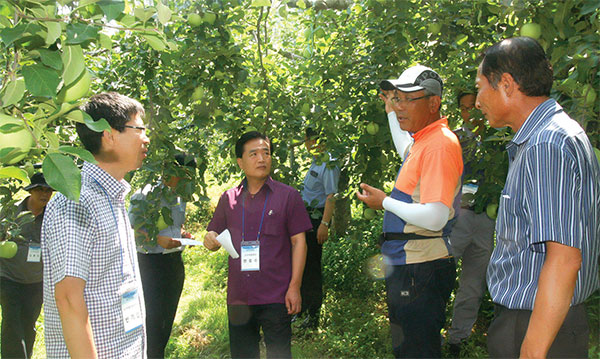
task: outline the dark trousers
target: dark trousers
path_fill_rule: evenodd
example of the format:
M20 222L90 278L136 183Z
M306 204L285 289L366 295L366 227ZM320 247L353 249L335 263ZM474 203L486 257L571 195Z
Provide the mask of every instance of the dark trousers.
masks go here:
M291 358L291 318L288 314L285 305L280 303L275 304L253 305L228 305L229 335L231 356L233 359L240 358L260 358L260 351L259 347L260 337L260 328L263 332L267 358Z
M500 305L496 305L494 318L488 330L488 339L487 341L488 351L491 358L518 358L520 355L520 349L528 327L529 321L532 311L528 310L523 310L509 309ZM589 329L586 310L584 303L570 308L564 321L547 355L548 358L588 358Z
M445 258L427 262L414 264L390 266L386 268L386 280L387 300L391 330L393 353L396 358L441 358L441 337L440 332L445 323L445 308L454 285L456 272L454 258Z
M4 277L0 277L0 304L2 308L2 321L1 354L1 358L30 358L35 340L35 323L40 314L43 298L43 287L42 283L24 284L16 282Z
M181 256L181 251L168 254L144 254L138 253L138 259L144 294L146 314L147 354L149 358L164 358L164 351L169 339L178 304L183 287L185 276L184 265Z
M322 269L321 265L322 259L322 245L317 242L317 231L322 220L322 215L323 209L320 209L321 216L317 218L311 218L311 222L313 227L311 231L306 232L307 252L306 262L303 274L301 287L302 307L302 313L307 313L312 319L317 325L323 298L322 277ZM311 209L307 210L311 213Z

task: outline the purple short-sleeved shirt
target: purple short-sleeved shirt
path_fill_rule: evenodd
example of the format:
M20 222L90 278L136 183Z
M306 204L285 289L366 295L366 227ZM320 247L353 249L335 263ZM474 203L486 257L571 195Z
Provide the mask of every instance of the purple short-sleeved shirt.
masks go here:
M310 230L312 226L300 194L294 188L273 180L269 177L259 192L252 197L246 189L246 179L239 185L226 191L221 197L207 230L219 233L226 229L230 231L234 248L240 253L242 237L242 210L245 215L245 241L256 241L263 211L265 207L264 219L260 236L260 271L241 272L240 258L235 259L229 258L227 303L231 305L254 305L278 303L285 303L285 296L292 276L291 253L291 236Z

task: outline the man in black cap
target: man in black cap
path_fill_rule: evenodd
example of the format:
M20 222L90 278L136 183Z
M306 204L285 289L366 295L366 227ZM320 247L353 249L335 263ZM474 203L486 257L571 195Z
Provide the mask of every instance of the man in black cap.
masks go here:
M427 358L441 357L441 340L440 331L445 322L445 308L455 281L455 264L450 254L448 237L458 206L457 196L461 185L460 178L463 168L461 148L458 139L448 127L447 120L439 115L443 83L439 75L428 67L418 65L405 70L399 79L385 81L380 84L394 144L403 161L390 197L382 191L365 184L361 184L362 193L357 193L358 198L373 209L384 209L382 253L386 264L386 289L394 357Z
M0 303L2 307L2 321L1 358L31 358L36 333L35 324L41 310L43 289L42 284L43 273L41 258L40 233L45 208L52 194L53 190L46 182L42 173L35 173L31 179L31 184L23 188L31 194L18 204L15 215L28 211L35 216L34 220L21 225L20 237L9 238L16 242L18 247L17 252L13 258L0 258Z

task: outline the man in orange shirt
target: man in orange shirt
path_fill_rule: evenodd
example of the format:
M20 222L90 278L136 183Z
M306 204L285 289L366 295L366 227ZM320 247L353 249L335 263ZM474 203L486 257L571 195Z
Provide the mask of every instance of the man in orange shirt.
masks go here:
M388 197L383 191L361 183L362 193L357 193L358 198L373 209L385 209L382 251L386 265L386 288L394 357L428 358L441 357L441 340L440 331L445 322L445 308L455 281L455 265L450 253L448 238L458 206L457 196L461 187L460 178L463 168L461 147L457 138L448 127L447 119L440 116L440 111L443 83L439 75L428 67L418 65L405 70L399 79L383 81L380 85L395 146L403 160L392 193Z

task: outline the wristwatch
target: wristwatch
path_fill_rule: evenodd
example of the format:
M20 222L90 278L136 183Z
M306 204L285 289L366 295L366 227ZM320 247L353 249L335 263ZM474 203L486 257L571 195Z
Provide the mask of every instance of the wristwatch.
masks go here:
M330 226L330 222L325 221L321 221L321 224L325 225L328 229Z

